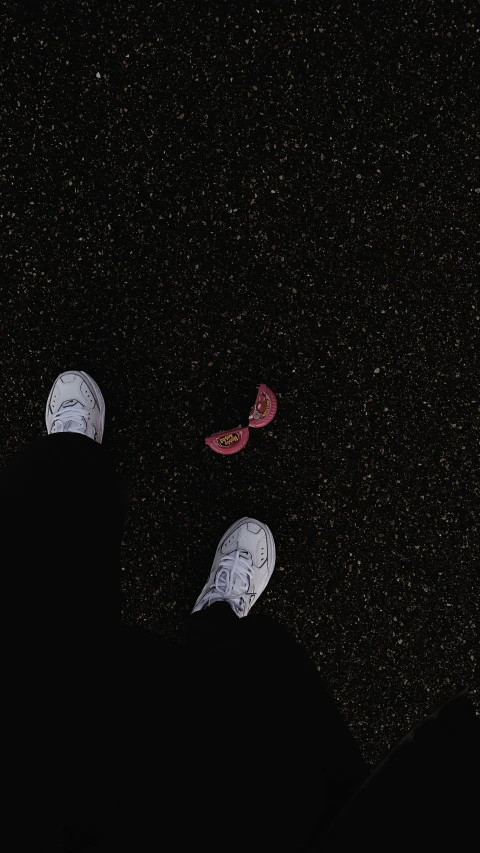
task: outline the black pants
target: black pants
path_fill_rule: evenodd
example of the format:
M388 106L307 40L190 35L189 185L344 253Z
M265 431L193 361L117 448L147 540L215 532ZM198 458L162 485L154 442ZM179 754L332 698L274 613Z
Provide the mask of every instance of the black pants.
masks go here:
M301 850L317 826L328 823L368 775L368 767L312 663L296 641L278 624L254 612L240 620L224 602L187 617L182 643L172 643L150 632L121 625L120 552L129 495L105 448L83 435L64 433L39 438L7 462L0 474L2 534L3 623L7 628L3 670L10 791L35 839L35 851L80 850L187 850L206 845L209 850ZM206 578L198 577L198 589L192 589L192 606Z

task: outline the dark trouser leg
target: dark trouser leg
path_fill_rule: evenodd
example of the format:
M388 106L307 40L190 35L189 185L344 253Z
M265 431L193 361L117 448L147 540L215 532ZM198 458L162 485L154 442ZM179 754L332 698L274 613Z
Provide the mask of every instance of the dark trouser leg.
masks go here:
M8 557L18 568L9 580L23 595L20 604L24 615L42 627L42 634L57 638L61 629L74 636L118 625L120 621L120 552L128 500L126 484L116 472L107 451L91 439L75 433L60 433L39 438L10 460L0 472L0 490L5 531L7 535ZM90 625L86 625L85 614L87 607ZM38 607L38 597L42 602L42 608Z
M57 850L62 825L95 826L103 817L113 793L111 783L114 712L116 646L120 621L120 553L127 502L126 488L104 448L89 438L72 432L40 437L9 461L0 473L0 508L2 527L3 622L8 628L9 645L4 666L6 706L13 778L9 788L23 805L23 824L37 834L36 850L44 850L41 839L50 836L48 849Z
M120 631L120 550L127 504L125 483L116 473L104 448L83 435L64 433L39 439L11 460L0 473L0 491L3 544L3 619L10 645L5 656L4 681L10 766L5 774L22 810L21 824L31 826L37 851L63 850L61 837L73 837L76 830L105 839L95 850L142 849L142 838L164 846L192 844L208 836L210 849L296 850L325 809L334 776L342 793L360 783L367 769L306 654L279 625L254 614L239 620L227 605L215 605L188 618L184 650L146 632L125 628Z
M42 853L81 849L124 851L149 849L141 841L169 846L192 828L186 820L190 804L181 797L181 781L191 756L182 737L185 685L181 647L149 632L120 625L120 555L128 497L126 484L116 472L106 449L87 437L70 432L41 437L10 459L0 472L0 515L2 538L2 619L8 643L3 662L4 730L4 777L10 800L5 810L8 817L13 813L22 838L18 845Z
M252 613L240 620L226 603L219 603L191 615L184 626L189 665L190 704L195 710L198 735L197 759L190 768L194 786L201 792L207 774L213 781L208 796L219 802L214 825L223 839L233 815L237 829L231 841L250 850L300 850L317 825L331 818L368 775L368 769L355 742L314 666L305 652L284 628L268 618Z

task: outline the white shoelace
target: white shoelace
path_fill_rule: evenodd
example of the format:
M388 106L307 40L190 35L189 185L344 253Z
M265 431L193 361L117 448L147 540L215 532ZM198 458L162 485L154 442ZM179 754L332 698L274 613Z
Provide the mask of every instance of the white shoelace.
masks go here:
M88 416L85 409L81 403L75 403L73 406L65 408L61 408L55 416L52 425L51 433L56 421L61 421L63 425L63 431L65 431L69 421L70 423L69 431L76 432L85 433L86 429L87 421Z
M256 595L252 592L248 592L252 576L254 571L252 558L248 551L238 550L222 558L215 576L215 581L211 591L207 593L203 600L204 607L216 601L230 601L236 605L236 609L242 611L246 602L241 598L246 595Z

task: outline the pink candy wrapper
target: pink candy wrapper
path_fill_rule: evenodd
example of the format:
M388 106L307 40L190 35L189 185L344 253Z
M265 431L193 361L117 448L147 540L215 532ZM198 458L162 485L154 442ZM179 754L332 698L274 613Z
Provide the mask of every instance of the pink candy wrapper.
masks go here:
M250 412L249 417L249 427L260 428L265 426L273 420L277 411L277 401L273 392L264 383L258 386L258 393L255 403Z
M277 401L275 395L265 384L259 384L255 403L250 410L249 423L246 427L239 426L235 429L218 432L205 439L205 443L213 450L222 455L230 455L238 452L244 448L249 439L249 427L256 428L264 427L273 420L277 411Z
M205 443L213 450L218 453L224 455L230 455L240 451L247 444L249 437L249 428L240 426L232 430L218 432L205 439Z

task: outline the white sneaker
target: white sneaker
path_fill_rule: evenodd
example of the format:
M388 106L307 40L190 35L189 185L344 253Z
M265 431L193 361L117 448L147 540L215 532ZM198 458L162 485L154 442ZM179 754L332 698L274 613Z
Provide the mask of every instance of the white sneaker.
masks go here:
M275 566L276 552L273 536L268 526L253 518L244 517L235 522L229 529L219 543L209 578L194 607L192 614L217 601L227 601L239 617L244 617L267 586Z
M82 371L66 371L58 376L50 392L46 407L46 423L48 435L60 432L75 432L84 434L101 444L103 436L105 417L105 404L103 396L97 383L86 373Z

